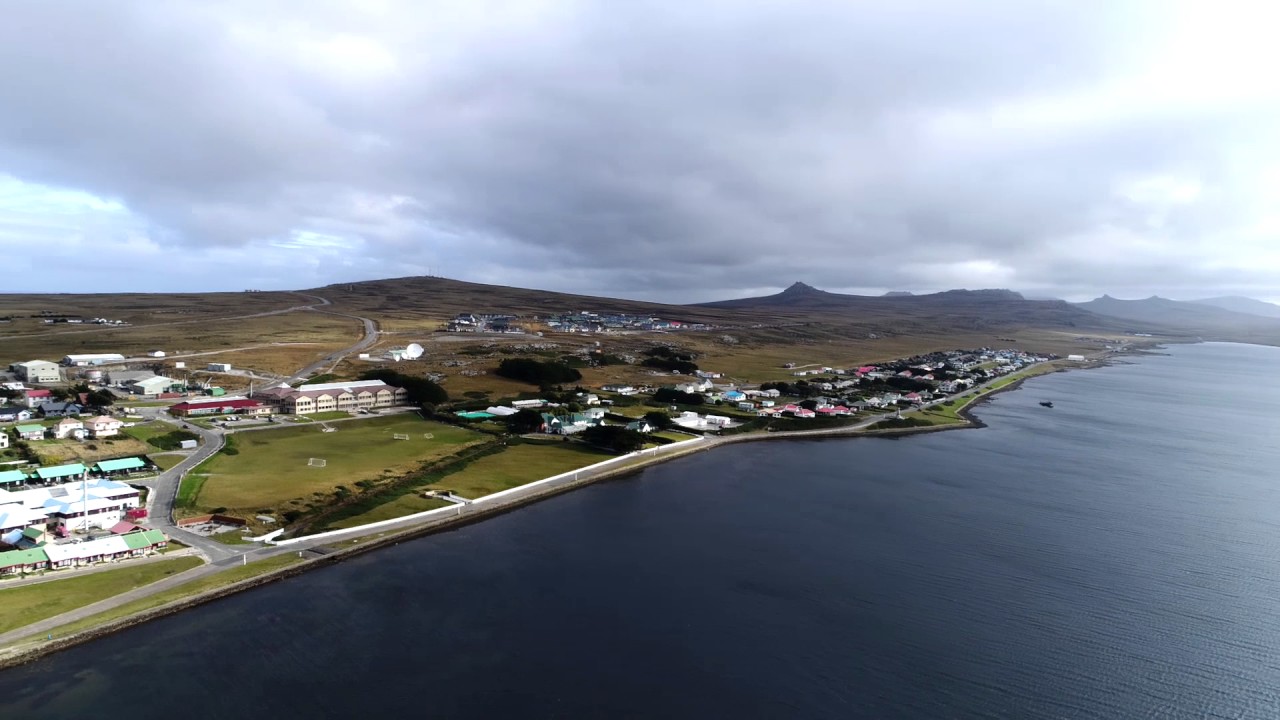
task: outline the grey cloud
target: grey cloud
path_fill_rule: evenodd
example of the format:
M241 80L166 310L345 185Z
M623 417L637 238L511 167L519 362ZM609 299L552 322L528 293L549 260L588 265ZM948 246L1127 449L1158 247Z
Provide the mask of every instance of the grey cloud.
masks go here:
M919 288L950 276L945 264L989 260L1025 286L1069 290L1159 281L1189 288L1255 285L1266 280L1229 267L1206 271L1182 256L1122 255L1101 230L1150 231L1151 208L1116 196L1117 184L1156 174L1191 177L1207 187L1203 200L1164 211L1161 242L1188 243L1241 225L1240 194L1255 167L1226 159L1242 138L1269 136L1275 102L1186 111L1154 105L1044 125L994 124L995 112L1030 100L1084 93L1147 62L1173 12L1157 3L1029 3L1009 1L975 7L956 3L562 3L534 12L404 2L382 16L335 1L307 6L307 37L359 34L384 45L396 66L387 72L332 74L330 51L290 49L301 22L289 4L108 4L68 10L47 4L20 5L0 34L0 95L21 110L0 113L0 173L122 200L150 226L152 238L169 246L243 248L302 229L357 239L359 259L334 271L390 275L425 267L468 279L679 300L785 285L798 278L820 286ZM1095 250L1065 257L1056 249L1066 237Z

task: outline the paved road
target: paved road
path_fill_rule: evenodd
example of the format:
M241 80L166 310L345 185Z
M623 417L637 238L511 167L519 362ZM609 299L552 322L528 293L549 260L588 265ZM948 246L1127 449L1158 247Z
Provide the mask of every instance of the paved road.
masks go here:
M149 513L151 526L162 530L171 537L191 546L212 562L230 561L257 550L256 546L230 546L177 527L173 515L174 504L182 478L191 470L224 447L226 434L222 429L208 429L170 416L164 407L139 408L143 417L168 423L191 431L201 436L201 442L196 451L149 483L152 488ZM361 320L364 332L361 339L350 347L336 352L296 373L294 379L301 379L330 364L334 365L349 354L362 351L377 342L377 326L372 319L318 309L333 304L328 299L320 296L298 293L304 296L316 300L315 304L293 309L308 309Z
M128 329L147 328L216 322L230 320L258 318L314 309L315 305L298 305L274 310L242 315L215 317L137 325L111 326L96 326L72 330L64 330L42 333L0 336L0 339L10 339L40 337L56 335L81 334L99 332L106 332L117 329ZM331 304L328 300L311 295L296 292L294 294L324 300L321 304L326 305Z
M366 350L377 342L379 334L378 326L374 320L366 317L322 309L333 304L325 297L300 293L318 301L317 305L309 306L312 311L359 320L363 326L363 336L357 343L345 349L334 352L315 362L301 369L290 378L290 382L300 381L313 374L320 371L330 371L347 356Z
M201 442L197 449L172 468L161 473L147 484L151 487L149 517L151 526L162 530L170 537L195 548L211 562L237 556L242 553L233 547L179 528L174 524L173 513L174 502L182 478L185 474L221 449L226 442L223 432L208 429L173 418L164 412L165 408L142 408L142 416L189 430L200 435Z

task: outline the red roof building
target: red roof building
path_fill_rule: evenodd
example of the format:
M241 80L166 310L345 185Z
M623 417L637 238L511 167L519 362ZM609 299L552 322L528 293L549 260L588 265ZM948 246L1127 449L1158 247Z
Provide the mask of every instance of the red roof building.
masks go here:
M224 399L202 401L184 402L173 405L169 408L169 412L176 416L185 416L240 413L248 415L266 415L272 412L271 408L255 400L245 399Z

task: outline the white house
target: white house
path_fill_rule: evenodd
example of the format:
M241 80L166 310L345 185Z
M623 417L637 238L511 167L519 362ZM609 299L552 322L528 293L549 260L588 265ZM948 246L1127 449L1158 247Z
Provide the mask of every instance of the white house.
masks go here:
M123 424L121 420L108 416L96 416L87 421L86 426L94 438L102 438L118 435Z
M5 449L9 447L10 441L8 433L4 430L0 430L0 449Z
M73 438L78 439L83 438L85 431L85 427L82 422L74 418L69 417L65 417L53 426L54 437L60 439Z

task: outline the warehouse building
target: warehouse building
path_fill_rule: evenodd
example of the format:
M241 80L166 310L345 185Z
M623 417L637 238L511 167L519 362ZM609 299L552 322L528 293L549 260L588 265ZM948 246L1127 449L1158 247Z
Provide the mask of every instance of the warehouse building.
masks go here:
M176 386L181 386L180 382L173 379L161 376L153 376L148 378L131 381L126 385L126 389L132 394L148 396L161 394L170 391Z
M116 353L105 353L101 354L78 354L65 356L61 361L63 365L70 367L78 367L118 363L124 362L125 358L123 355Z
M57 364L42 360L33 360L10 365L9 370L16 374L21 381L32 383L55 383L61 381L61 373Z

